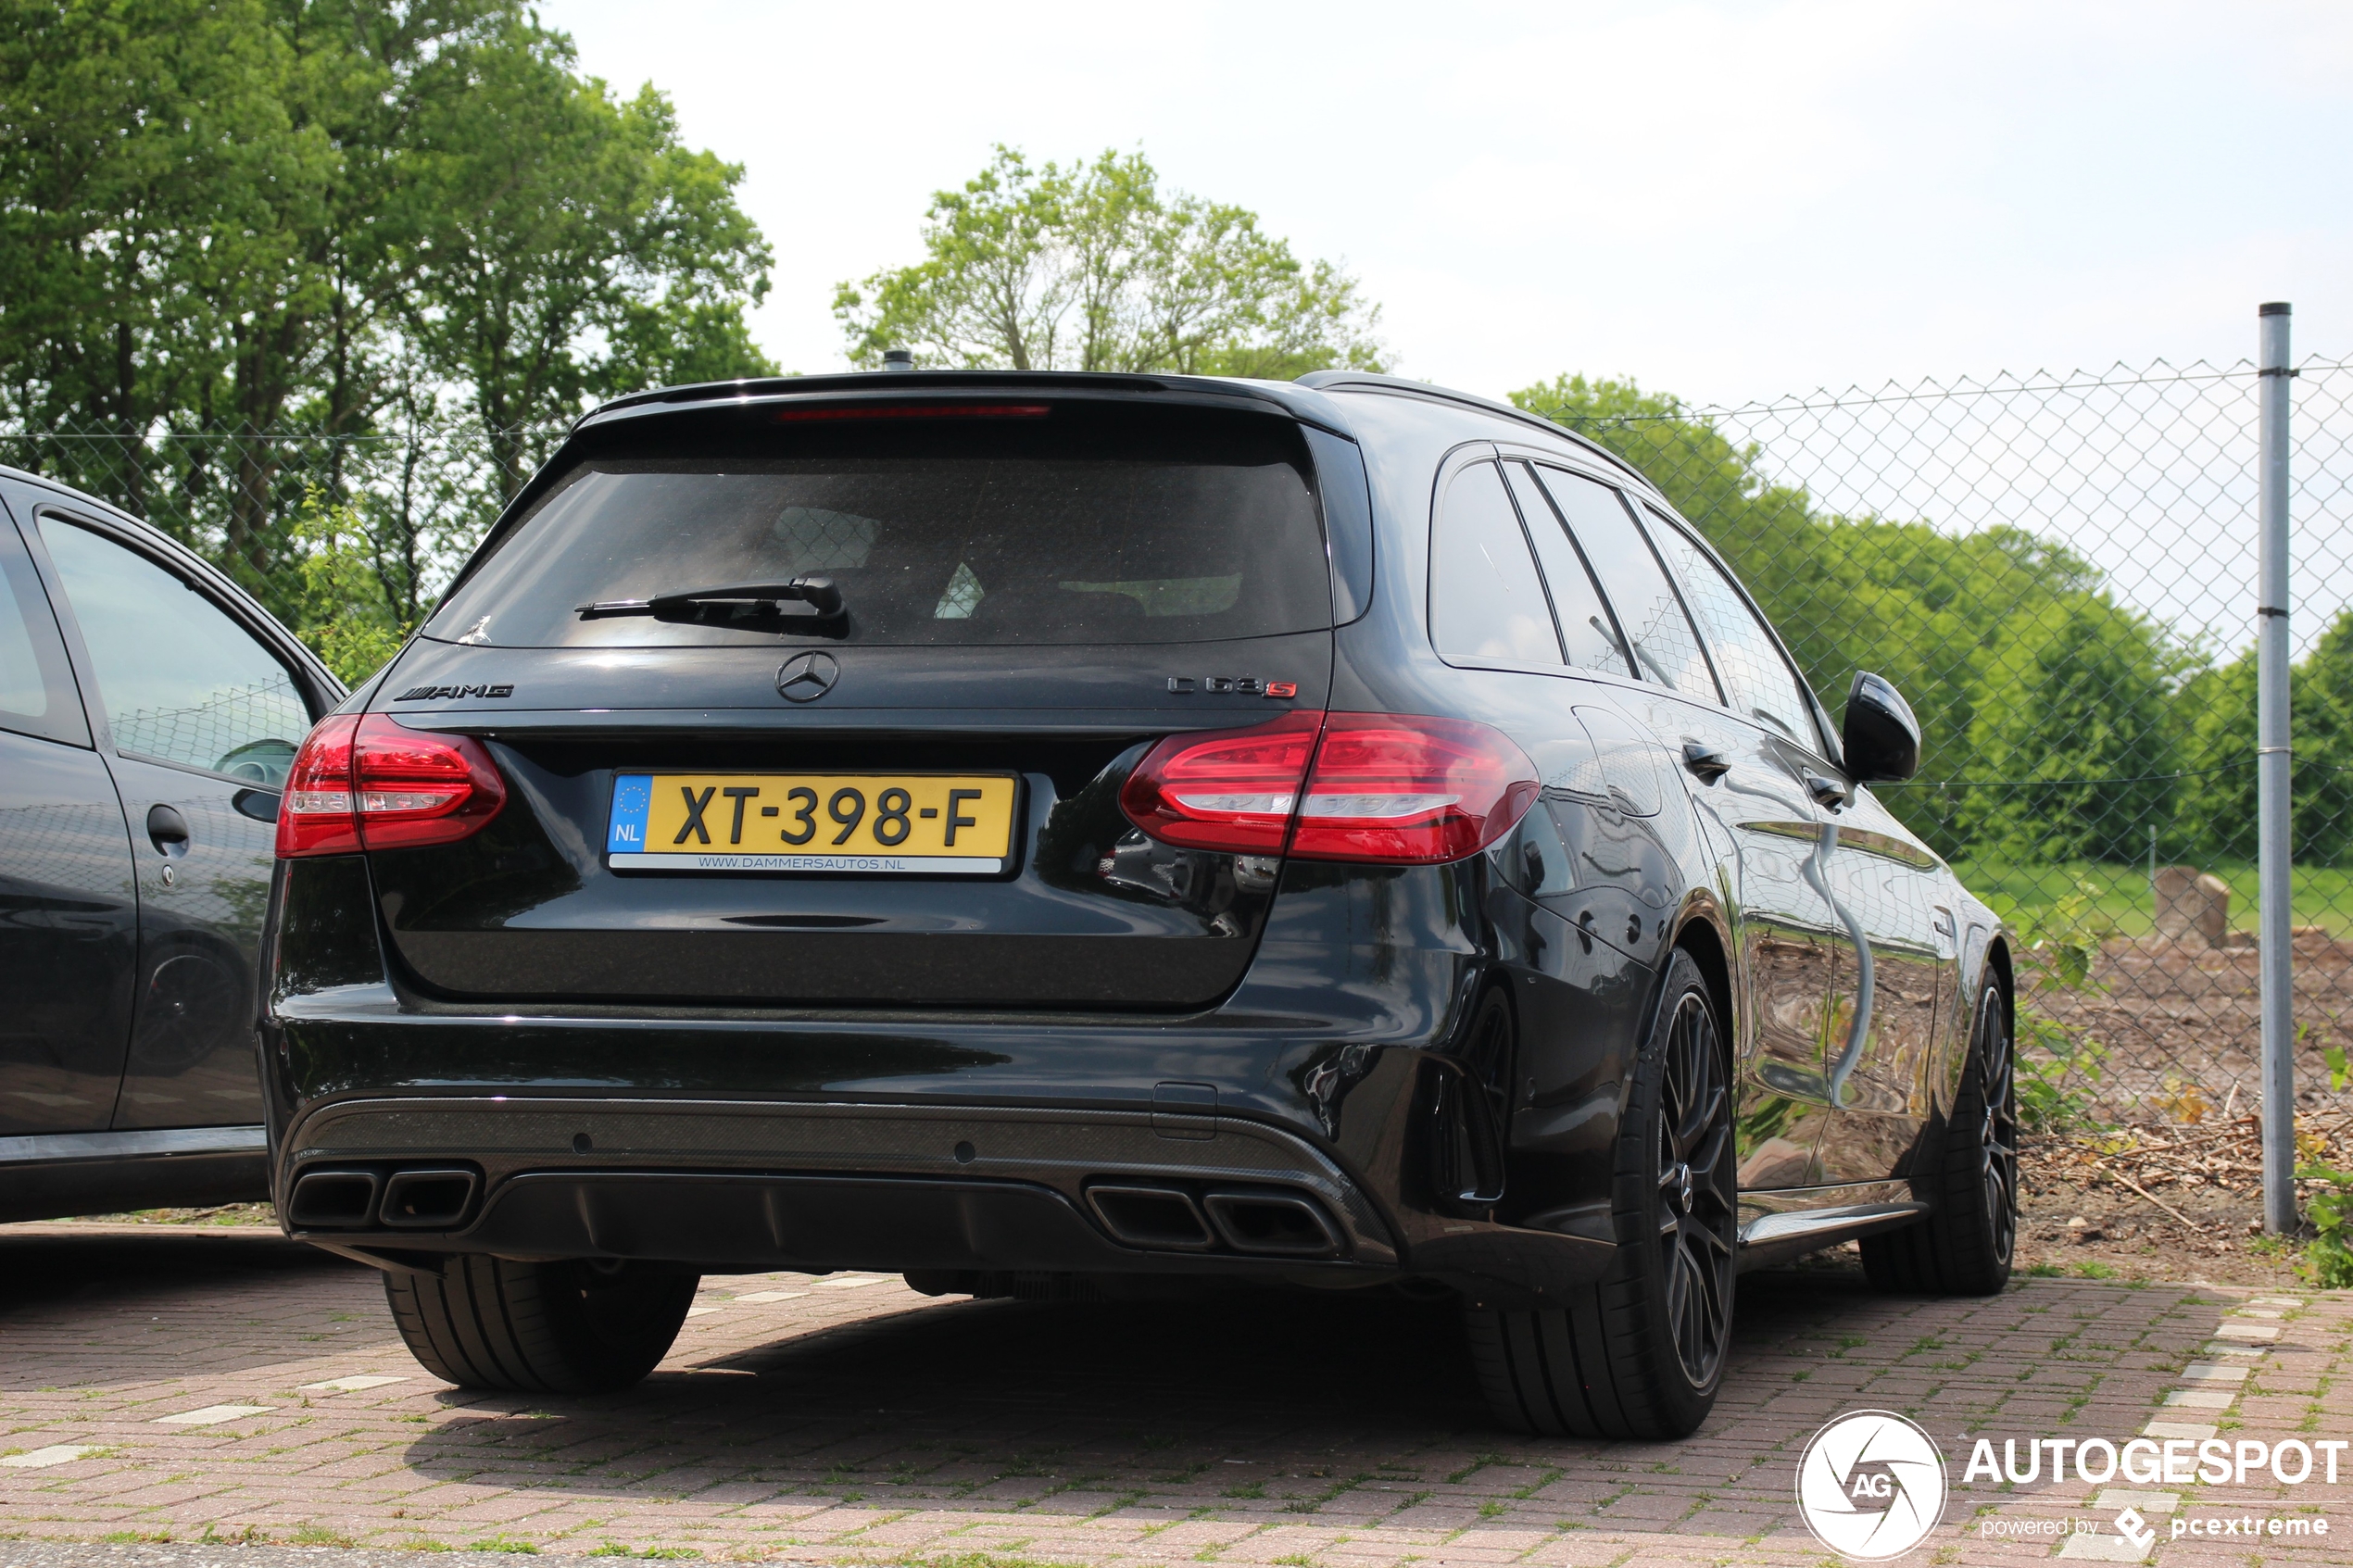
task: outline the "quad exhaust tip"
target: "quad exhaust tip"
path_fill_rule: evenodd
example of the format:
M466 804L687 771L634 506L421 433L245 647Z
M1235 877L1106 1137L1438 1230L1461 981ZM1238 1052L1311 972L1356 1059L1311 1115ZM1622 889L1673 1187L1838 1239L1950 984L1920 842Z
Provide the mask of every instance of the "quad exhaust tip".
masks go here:
M1198 1251L1214 1248L1218 1240L1189 1193L1179 1189L1156 1187L1096 1185L1087 1192L1099 1218L1116 1239L1128 1246L1144 1248Z
M1222 1248L1252 1255L1322 1258L1337 1257L1343 1249L1341 1237L1319 1204L1302 1196L1252 1189L1211 1192L1197 1201L1192 1193L1178 1187L1098 1185L1087 1191L1098 1217L1114 1237L1126 1246L1153 1250L1204 1251Z
M1224 1241L1239 1252L1304 1257L1330 1257L1340 1251L1340 1239L1319 1205L1304 1198L1271 1192L1210 1192L1202 1201Z
M294 1185L288 1206L289 1224L297 1229L365 1227L374 1212L382 1178L372 1170L316 1170L305 1173Z
M477 1172L465 1167L400 1168L388 1173L367 1168L310 1170L296 1178L287 1202L287 1222L296 1230L353 1230L378 1227L422 1230L447 1230L459 1227L468 1217L481 1182Z
M450 1229L461 1223L472 1206L478 1177L470 1168L397 1171L387 1179L379 1216L382 1223L394 1228Z

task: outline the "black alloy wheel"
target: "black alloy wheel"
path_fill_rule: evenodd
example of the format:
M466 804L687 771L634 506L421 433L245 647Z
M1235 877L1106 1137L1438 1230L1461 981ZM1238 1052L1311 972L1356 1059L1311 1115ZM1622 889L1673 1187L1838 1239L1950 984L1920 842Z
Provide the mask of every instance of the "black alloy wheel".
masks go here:
M1667 1310L1686 1378L1694 1389L1713 1386L1729 1339L1737 1221L1732 1176L1730 1099L1721 1048L1708 1001L1701 992L1685 992L1667 1027L1666 1075L1657 1123L1660 1267L1667 1279Z
M1617 1439L1666 1440L1689 1436L1705 1418L1721 1386L1733 1319L1738 1212L1730 1063L1716 998L1697 960L1679 948L1670 960L1655 1021L1631 1064L1628 1103L1618 1131L1611 1197L1619 1246L1599 1281L1563 1292L1563 1304L1533 1308L1467 1305L1465 1321L1481 1385L1499 1421L1522 1431Z
M2007 1010L1994 995L1981 1010L1975 1053L1981 1068L1979 1160L1982 1221L1994 1260L2006 1273L2011 1264L2016 1237L2018 1207L2018 1124L2015 1046L2007 1021Z
M2011 1272L2017 1231L2019 1130L2015 1043L2009 1004L1996 978L1989 973L1982 983L1959 1090L1940 1131L1932 1123L1920 1147L1913 1185L1916 1196L1931 1206L1928 1218L1899 1230L1863 1236L1860 1245L1867 1276L1876 1288L1906 1294L1993 1295L2004 1288Z

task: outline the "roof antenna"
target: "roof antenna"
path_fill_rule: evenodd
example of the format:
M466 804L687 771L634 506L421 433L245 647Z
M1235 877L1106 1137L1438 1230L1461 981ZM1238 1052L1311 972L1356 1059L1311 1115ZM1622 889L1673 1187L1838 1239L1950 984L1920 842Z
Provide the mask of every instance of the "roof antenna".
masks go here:
M915 369L914 357L911 350L904 348L887 348L882 354L882 369L886 371L911 371Z

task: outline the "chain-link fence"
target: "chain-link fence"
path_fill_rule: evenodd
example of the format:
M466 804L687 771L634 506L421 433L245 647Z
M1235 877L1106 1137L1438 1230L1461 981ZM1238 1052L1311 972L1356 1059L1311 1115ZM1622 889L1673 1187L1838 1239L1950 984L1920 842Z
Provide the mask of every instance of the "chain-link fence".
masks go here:
M2032 1126L2237 1129L2247 1165L2259 1079L2255 789L2258 378L2250 363L1913 384L1702 408L1622 395L1625 390L1567 383L1551 413L1634 458L1732 557L1833 709L1857 668L1889 675L1913 702L1928 735L1921 775L1881 797L2015 924L2028 951L2020 1051L2023 1111ZM2344 1048L2353 1023L2353 364L2314 358L2301 364L2293 391L2296 1074L2316 1154L2347 1121Z
M1690 407L1609 383L1561 382L1533 406L1627 454L1730 554L1834 709L1857 668L1886 674L1910 697L1929 737L1920 778L1882 797L2015 924L2030 952L2021 1054L2027 1119L2038 1126L2228 1126L2253 1113L2258 1085L2254 624L2258 411L2253 365L2134 370L1892 386L1721 407ZM283 581L320 543L303 519L333 510L400 620L425 608L499 504L498 472L548 437L422 425L409 433L339 439L187 437L137 443L93 434L0 435L0 460L37 469L132 507L255 583ZM2353 1029L2353 362L2306 359L2293 386L2296 1081L2308 1112L2346 1120L2345 1047Z

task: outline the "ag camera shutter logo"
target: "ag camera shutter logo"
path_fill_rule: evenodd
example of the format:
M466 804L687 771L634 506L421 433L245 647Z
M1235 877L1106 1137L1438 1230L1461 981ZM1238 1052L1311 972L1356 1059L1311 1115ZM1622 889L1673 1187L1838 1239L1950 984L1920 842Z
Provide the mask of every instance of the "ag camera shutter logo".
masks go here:
M1826 1547L1851 1561L1878 1562L1898 1557L1920 1544L1941 1521L1948 1495L1942 1450L1923 1429L1902 1416L1883 1411L1864 1411L1844 1415L1826 1424L1811 1437L1799 1461L1795 1494L1805 1524Z

